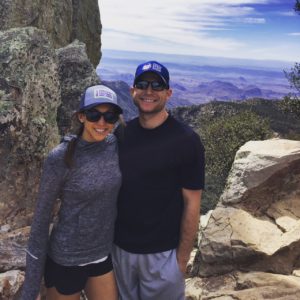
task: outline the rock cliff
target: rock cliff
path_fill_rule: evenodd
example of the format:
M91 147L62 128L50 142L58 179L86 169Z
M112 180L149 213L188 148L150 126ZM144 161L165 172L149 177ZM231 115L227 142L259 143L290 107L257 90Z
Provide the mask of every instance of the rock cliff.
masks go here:
M227 181L227 185L215 210L211 212L207 224L200 229L199 246L191 272L193 278L188 280L188 287L187 291L188 299L275 299L299 299L300 295L299 261L300 251L300 141L274 139L263 141L248 142L237 152L234 163Z
M100 37L101 31L100 13L97 0L87 0L83 1L75 0L67 0L63 1L55 0L5 0L0 2L0 30L6 30L11 28L32 26L45 30L54 48L60 48L66 46L76 39L86 44L88 56L94 67L98 65L101 55L100 49L101 45Z
M70 116L77 109L82 91L88 86L101 82L91 62L98 65L100 54L100 21L97 1L28 1L6 0L0 2L0 164L0 300L16 299L24 278L25 258L25 249L30 229L30 225L36 198L42 163L46 155L60 140L60 134L64 134L70 123ZM86 45L81 41L88 41Z
M0 139L0 163L1 167L0 188L0 220L8 219L20 210L33 206L42 161L45 155L53 145L57 143L58 139L56 121L56 110L60 102L60 89L55 52L48 42L46 33L33 27L17 29L11 29L0 33L0 126L1 130Z

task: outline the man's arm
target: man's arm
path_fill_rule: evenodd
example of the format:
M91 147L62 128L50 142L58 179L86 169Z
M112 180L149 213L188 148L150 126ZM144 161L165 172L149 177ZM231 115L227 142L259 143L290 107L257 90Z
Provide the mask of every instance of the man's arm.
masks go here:
M182 192L184 201L184 206L183 213L181 221L180 238L179 244L177 250L177 259L179 267L182 273L185 274L187 265L193 246L198 229L199 225L200 209L202 190L191 190L182 188Z

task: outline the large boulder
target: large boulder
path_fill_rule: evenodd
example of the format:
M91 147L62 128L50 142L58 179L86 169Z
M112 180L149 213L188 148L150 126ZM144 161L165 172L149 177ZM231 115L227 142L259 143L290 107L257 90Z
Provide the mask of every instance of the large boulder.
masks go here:
M46 154L58 141L58 132L56 122L56 114L57 108L60 103L60 86L55 52L49 43L45 32L33 27L11 29L0 33L0 155L0 164L1 168L0 179L0 224L8 223L21 211L27 209L31 210L34 205L42 162Z
M100 14L97 0L88 0L84 1L74 0L67 0L63 1L55 0L5 0L0 2L0 30L6 30L11 28L33 26L46 31L51 42L55 48L59 48L64 47L76 39L86 43L88 56L94 65L98 65L101 55L100 49L101 45L100 39L101 29Z
M287 280L296 283L293 287L299 297L300 289L299 280L292 275L299 275L300 265L299 261L300 251L300 141L294 141L278 139L247 142L237 153L227 183L225 190L216 208L211 214L207 224L201 229L199 237L199 249L196 255L191 273L195 276L199 276L209 282L215 277L232 272L248 272L253 275L251 280L255 280L256 272L270 273L286 275ZM251 299L246 297L236 297L223 299ZM260 296L252 299L264 299L262 291ZM280 288L280 284L274 283L273 288ZM283 299L296 299L291 296Z
M98 4L98 0L87 0L83 1L77 0L73 0L73 27L72 34L70 42L76 39L85 43L87 48L87 53L90 60L95 67L99 64L101 56L101 41L100 37L102 29L100 18L100 13Z
M58 110L57 120L60 133L62 135L66 134L70 129L72 116L79 106L80 98L85 88L89 86L99 84L100 80L86 53L86 48L85 44L76 40L71 44L63 48L56 50L59 64L59 77L61 85L61 96L62 102Z

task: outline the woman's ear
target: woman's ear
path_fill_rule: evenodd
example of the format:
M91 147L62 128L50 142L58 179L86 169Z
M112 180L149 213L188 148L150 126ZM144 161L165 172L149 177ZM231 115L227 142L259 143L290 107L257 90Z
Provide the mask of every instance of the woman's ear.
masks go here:
M86 119L86 117L84 113L79 113L78 112L77 117L80 123L84 123L84 122Z

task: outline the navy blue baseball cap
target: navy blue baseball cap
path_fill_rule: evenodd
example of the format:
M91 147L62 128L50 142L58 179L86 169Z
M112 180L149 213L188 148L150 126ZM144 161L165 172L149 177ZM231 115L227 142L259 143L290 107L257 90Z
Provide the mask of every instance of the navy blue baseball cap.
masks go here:
M159 76L167 86L168 89L169 87L169 72L167 68L163 65L160 63L156 61L149 61L144 63L143 63L138 66L135 73L134 84L136 83L139 77L143 74L147 72L152 72L158 75L160 75Z
M110 104L115 108L117 112L121 114L123 112L122 108L118 105L117 98L117 96L115 92L109 88L103 85L95 85L97 86L92 86L87 88L81 97L81 99L79 107L79 111L83 111L89 109L90 109L101 104Z

